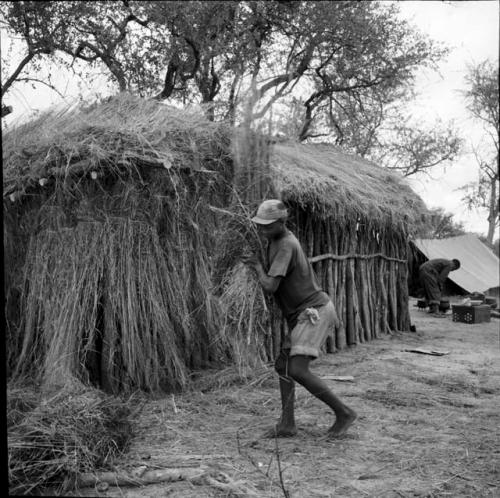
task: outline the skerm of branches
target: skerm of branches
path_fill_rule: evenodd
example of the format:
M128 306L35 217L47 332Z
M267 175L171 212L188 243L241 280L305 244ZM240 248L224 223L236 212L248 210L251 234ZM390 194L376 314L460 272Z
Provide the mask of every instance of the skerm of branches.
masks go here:
M42 61L68 67L77 60L89 68L104 68L117 90L183 103L202 103L209 119L226 119L235 124L245 122L255 127L262 126L277 108L291 105L298 121L293 138L303 141L322 138L363 155L369 155L381 147L382 130L392 115L389 110L402 100L409 97L417 69L433 66L447 51L419 33L399 17L397 3L337 1L255 1L187 1L3 2L0 7L8 32L23 39L27 54L2 82L2 98L18 80L37 76ZM421 155L419 161L411 161L408 155L396 164L406 175L452 156L454 147L444 135L447 153L442 159L439 155ZM432 141L436 136L425 135L424 139ZM407 134L401 133L400 140L408 140Z
M488 231L486 240L491 246L495 234L495 230L500 221L499 212L500 205L499 186L499 151L500 133L499 110L499 82L498 65L494 66L491 62L486 61L470 67L466 79L468 86L465 95L469 110L474 118L483 124L486 141L481 147L482 151L480 153L477 146L473 146L473 151L480 171L478 182L465 187L466 193L464 199L470 207L482 207L488 209Z

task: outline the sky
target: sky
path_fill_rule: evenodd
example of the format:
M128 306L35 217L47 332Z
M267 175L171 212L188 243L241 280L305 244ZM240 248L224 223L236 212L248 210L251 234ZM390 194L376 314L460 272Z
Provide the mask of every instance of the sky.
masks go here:
M433 167L431 174L419 174L408 179L410 185L430 208L440 207L454 215L454 221L463 223L466 230L480 234L487 233L487 212L483 210L469 211L462 200L463 194L459 188L478 179L478 170L475 158L471 151L473 146L485 146L481 141L484 135L481 125L473 120L465 107L464 99L460 92L464 90L467 66L488 59L499 64L499 0L475 1L471 0L461 1L406 1L398 2L403 17L432 38L447 45L451 50L447 58L440 64L438 73L423 69L418 75L416 84L417 99L410 104L411 112L424 121L434 122L437 118L445 122L452 121L466 139L464 153L450 165ZM89 96L101 92L106 94L106 79L98 75L91 86L78 86L75 81L56 75L57 86L64 98L46 87L37 84L34 89L27 85L19 85L12 90L7 101L15 111L3 121L8 125L20 121L32 113L52 106L77 102L77 93ZM2 32L2 48L6 45Z
M417 91L419 95L412 107L416 115L431 121L438 118L444 122L453 121L466 141L464 145L465 153L451 164L444 167L433 168L430 175L420 174L409 180L410 185L424 200L429 208L441 207L454 215L454 220L463 223L466 230L482 234L487 232L487 212L483 210L468 211L462 200L463 192L457 190L465 184L478 180L478 170L475 158L471 150L472 145L484 150L484 133L481 125L472 119L465 106L461 92L465 87L464 77L468 66L488 59L498 64L499 56L499 0L483 1L466 1L450 2L434 1L400 1L401 14L433 39L445 43L451 50L446 60L440 64L439 73L422 70L417 79ZM499 237L498 230L495 238Z

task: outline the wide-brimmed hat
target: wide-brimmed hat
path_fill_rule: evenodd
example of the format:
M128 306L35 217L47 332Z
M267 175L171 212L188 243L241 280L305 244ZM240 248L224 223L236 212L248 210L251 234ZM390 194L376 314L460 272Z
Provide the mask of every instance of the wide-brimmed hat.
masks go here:
M262 202L259 206L257 210L256 216L251 219L254 223L265 225L270 224L281 219L285 219L288 215L288 211L284 204L281 200L274 199L270 199Z

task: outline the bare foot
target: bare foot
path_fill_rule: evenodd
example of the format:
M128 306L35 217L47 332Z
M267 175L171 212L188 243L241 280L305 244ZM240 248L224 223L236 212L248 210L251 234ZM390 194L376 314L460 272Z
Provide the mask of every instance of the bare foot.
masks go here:
M350 409L347 409L347 413L344 415L337 416L336 422L332 426L328 431L328 435L331 437L337 437L344 434L347 430L357 418L357 413Z
M286 427L279 424L278 423L275 427L268 430L263 434L263 438L286 437L293 437L297 434L297 430L295 426L290 427Z

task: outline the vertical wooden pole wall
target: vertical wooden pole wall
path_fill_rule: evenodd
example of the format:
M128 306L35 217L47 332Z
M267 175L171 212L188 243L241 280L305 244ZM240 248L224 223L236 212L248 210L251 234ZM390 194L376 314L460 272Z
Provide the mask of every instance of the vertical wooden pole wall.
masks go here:
M361 220L317 220L304 210L298 209L292 215L290 227L299 238L308 258L328 253L340 256L349 254L370 255L381 253L389 258L397 259L402 261L391 261L381 257L366 258L326 259L312 263L320 284L332 299L341 323L326 343L326 352L333 352L347 346L369 341L392 331L409 330L410 324L407 283L408 273L406 261L407 255L407 241L403 230L396 227L380 227ZM282 338L286 331L282 325L279 334L273 324L274 354L279 350L278 335Z

